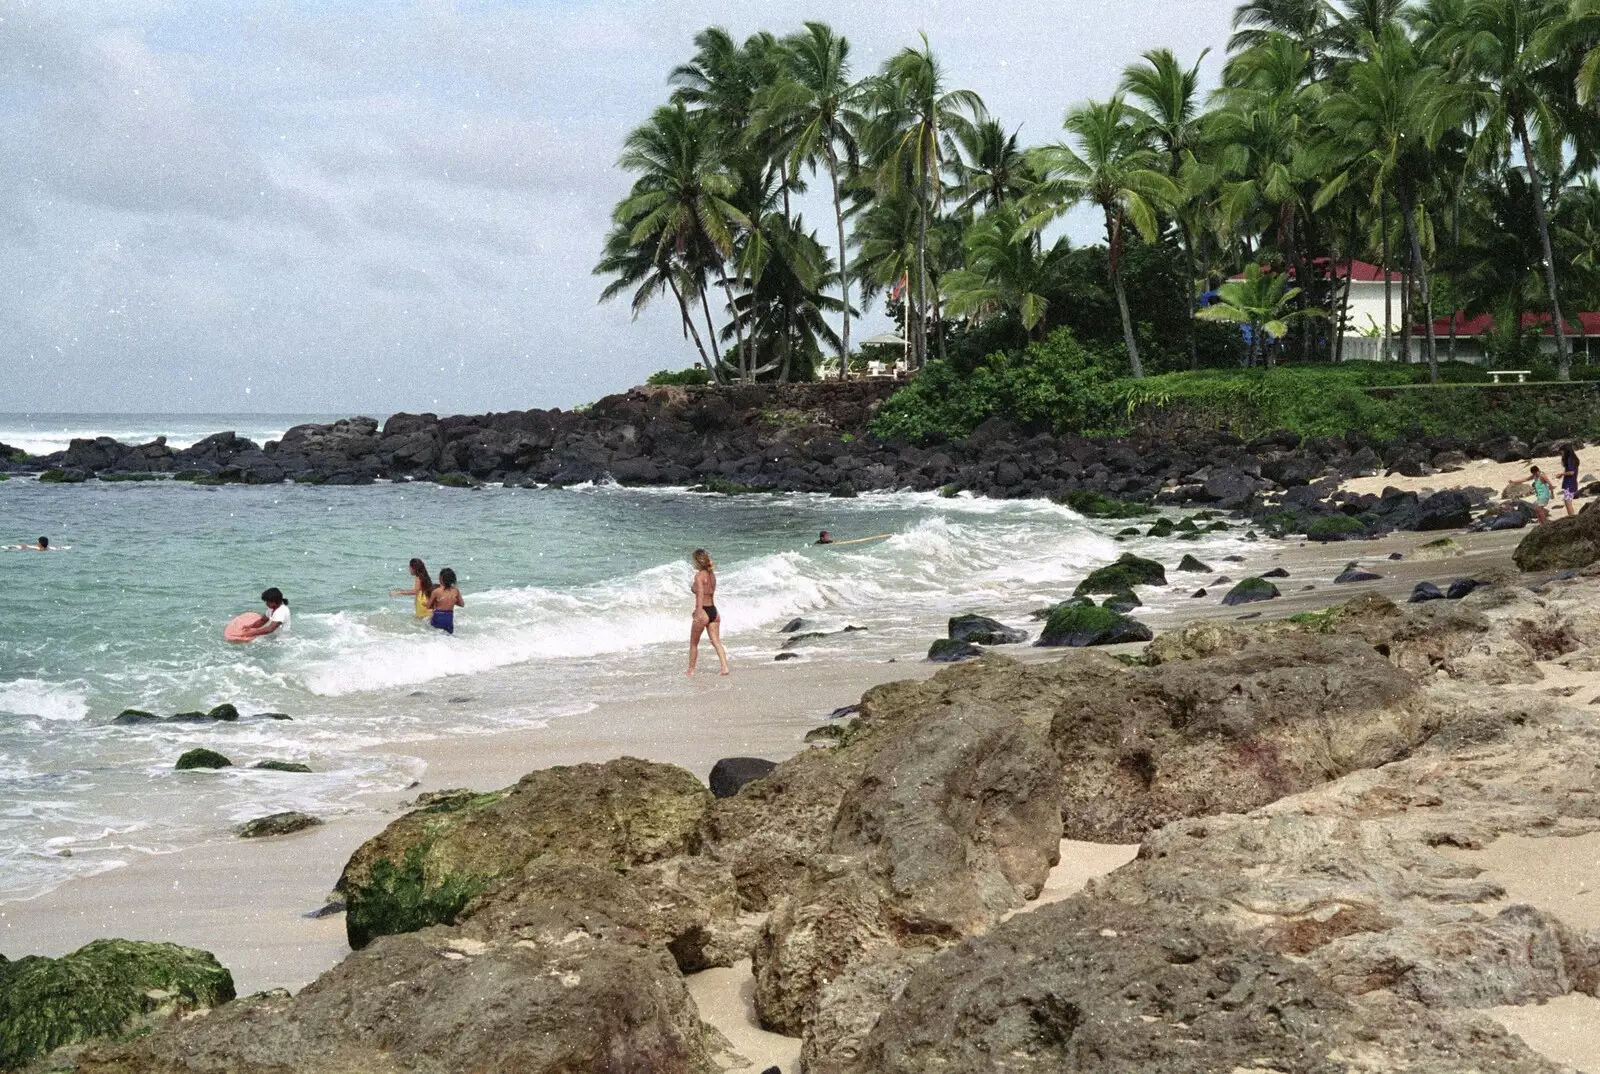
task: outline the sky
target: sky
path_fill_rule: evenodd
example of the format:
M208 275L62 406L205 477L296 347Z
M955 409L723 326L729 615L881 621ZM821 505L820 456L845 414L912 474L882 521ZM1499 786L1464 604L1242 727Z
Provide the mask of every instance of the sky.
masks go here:
M1056 140L1067 106L1113 92L1122 68L1149 47L1171 46L1186 62L1213 48L1204 69L1213 85L1235 0L1003 0L986 3L719 0L314 0L0 0L0 412L474 412L574 405L642 382L650 372L695 361L669 300L633 321L625 299L601 306L602 279L591 275L613 207L630 182L614 165L623 137L667 97L669 70L689 57L697 30L719 24L741 38L761 28L784 34L819 18L850 38L856 74L866 74L925 31L953 86L970 88L1029 145ZM825 243L832 229L821 201L801 207ZM1095 219L1085 213L1068 224L1074 241L1096 241Z

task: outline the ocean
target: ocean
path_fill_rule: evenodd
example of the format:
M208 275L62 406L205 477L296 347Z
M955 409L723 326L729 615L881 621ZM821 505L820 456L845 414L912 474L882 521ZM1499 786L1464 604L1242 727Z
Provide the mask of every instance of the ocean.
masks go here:
M1063 598L1086 571L1129 549L1174 563L1183 550L1213 558L1246 548L1238 537L1219 533L1194 542L1112 538L1127 523L1091 522L1056 504L892 492L849 499L785 494L734 496L611 487L458 490L427 484L202 487L172 482L53 486L18 477L0 484L0 545L48 535L63 553L0 552L0 901L30 897L74 877L119 867L133 857L230 837L233 824L290 808L327 816L359 809L362 793L406 788L421 763L387 747L400 740L489 733L580 719L601 702L681 692L693 548L706 547L718 561L718 602L733 665L773 661L786 620L803 616L809 630L867 629L813 640L795 650L807 662L920 659L949 616L970 610L1025 624L1028 611ZM93 416L34 423L0 417L0 442L21 446L98 431L135 441L162 432L174 443L221 429L275 436L302 416ZM428 630L389 589L407 587L406 561L456 569L467 604L453 637ZM222 624L240 611L261 610L258 593L277 585L293 609L292 633L238 647L221 641ZM124 707L168 714L233 703L246 717L236 724L115 725ZM201 745L221 750L242 766L213 779L171 769L182 750ZM310 763L312 776L249 770L243 764L266 758ZM1155 594L1139 616L1155 625L1185 596ZM842 538L890 534L880 542L819 548L811 543L823 528ZM702 673L715 671L714 653L702 648Z

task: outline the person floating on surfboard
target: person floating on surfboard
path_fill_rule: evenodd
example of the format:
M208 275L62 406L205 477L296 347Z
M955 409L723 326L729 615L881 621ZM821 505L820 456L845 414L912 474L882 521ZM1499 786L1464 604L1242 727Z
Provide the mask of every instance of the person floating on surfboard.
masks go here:
M834 542L828 530L822 530L815 544L822 545L833 544Z
M65 550L71 546L51 546L48 536L40 536L36 544L28 545L16 545L0 547L0 550L20 550L42 551L46 552Z
M883 534L846 540L838 540L832 537L829 531L823 529L814 545L831 545L840 546L857 544L887 539L894 534Z

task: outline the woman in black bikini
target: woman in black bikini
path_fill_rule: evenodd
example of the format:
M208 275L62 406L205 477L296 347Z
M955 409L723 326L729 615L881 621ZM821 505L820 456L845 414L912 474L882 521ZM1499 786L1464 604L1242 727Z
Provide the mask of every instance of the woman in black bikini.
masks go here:
M716 585L715 568L712 560L704 549L696 549L691 556L697 571L691 588L694 598L687 676L694 676L698 655L698 647L702 633L706 633L720 660L722 676L728 675L729 671L726 652L720 640L720 618L714 602Z

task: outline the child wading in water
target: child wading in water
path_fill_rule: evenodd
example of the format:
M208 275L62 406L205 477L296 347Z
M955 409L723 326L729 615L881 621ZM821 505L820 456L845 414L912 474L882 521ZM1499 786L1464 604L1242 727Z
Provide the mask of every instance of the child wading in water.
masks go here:
M1542 525L1548 522L1548 506L1553 494L1552 488L1546 477L1537 466L1532 466L1531 471L1531 480L1535 503L1535 512L1538 523Z
M449 567L440 570L438 585L434 586L429 597L429 606L431 610L430 626L453 635L453 615L455 608L465 608L465 602L457 586L456 573Z

